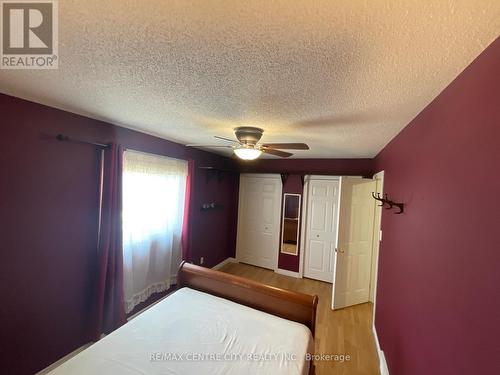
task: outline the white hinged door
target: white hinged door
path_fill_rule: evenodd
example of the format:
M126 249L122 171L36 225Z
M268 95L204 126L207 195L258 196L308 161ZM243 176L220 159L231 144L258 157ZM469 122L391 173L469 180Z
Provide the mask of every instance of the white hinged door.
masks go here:
M339 221L338 242L336 252L335 278L333 288L333 299L332 303L334 309L345 307L369 301L372 250L374 229L375 201L370 194L376 190L376 180L369 179L342 177L340 185L340 202Z
M338 179L311 179L308 183L307 208L305 239L304 277L333 283L334 259L334 251L337 239L337 225L339 194L339 183Z
M241 174L240 179L240 184L236 254L237 261L270 269L276 269L279 249L282 183L280 175L274 174L265 175L259 174Z

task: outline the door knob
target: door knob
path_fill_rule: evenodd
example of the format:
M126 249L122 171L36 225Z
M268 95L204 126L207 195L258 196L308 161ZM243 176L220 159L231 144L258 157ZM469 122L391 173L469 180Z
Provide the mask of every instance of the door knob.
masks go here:
M341 250L337 248L334 250L339 253L344 253L344 250Z
M321 236L317 235L315 236L318 238Z

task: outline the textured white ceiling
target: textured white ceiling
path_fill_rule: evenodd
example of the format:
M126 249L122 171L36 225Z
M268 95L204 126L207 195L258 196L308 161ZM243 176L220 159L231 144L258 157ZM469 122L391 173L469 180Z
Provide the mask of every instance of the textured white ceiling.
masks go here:
M401 1L376 0L314 1L245 1L59 0L59 69L54 71L0 71L0 91L8 94L142 131L182 143L225 143L214 139L213 135L232 137L232 128L243 125L255 125L265 129L264 142L308 142L311 151L297 151L295 157L373 157L474 59L500 34L500 4L499 0L439 1L423 0Z

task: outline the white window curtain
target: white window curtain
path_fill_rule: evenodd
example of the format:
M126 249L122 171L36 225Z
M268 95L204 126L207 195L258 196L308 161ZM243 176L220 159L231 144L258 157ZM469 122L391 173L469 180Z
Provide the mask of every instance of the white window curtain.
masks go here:
M186 161L128 150L124 152L123 171L123 247L125 310L128 314L136 305L144 301L154 293L167 290L170 286L181 258L181 236L183 219L186 181L188 170L188 165Z

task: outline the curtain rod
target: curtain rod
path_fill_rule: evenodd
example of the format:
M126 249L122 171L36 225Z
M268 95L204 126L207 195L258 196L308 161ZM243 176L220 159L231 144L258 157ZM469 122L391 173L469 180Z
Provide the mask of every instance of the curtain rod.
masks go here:
M77 143L87 144L100 147L103 148L107 148L110 146L106 144L92 142L79 139L71 138L62 134L58 134L55 138L59 141L65 141Z

